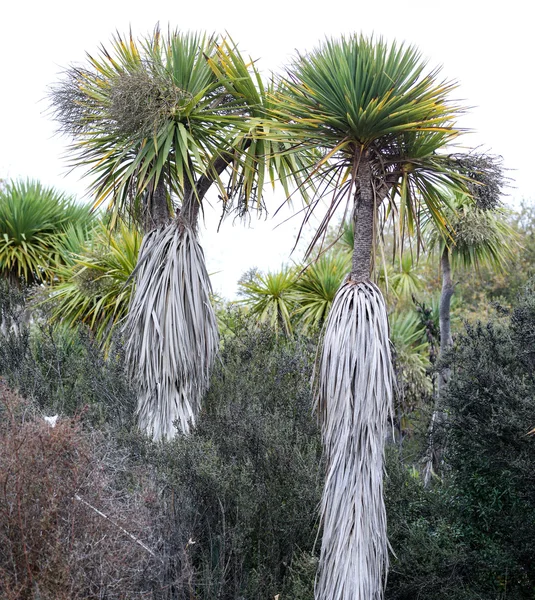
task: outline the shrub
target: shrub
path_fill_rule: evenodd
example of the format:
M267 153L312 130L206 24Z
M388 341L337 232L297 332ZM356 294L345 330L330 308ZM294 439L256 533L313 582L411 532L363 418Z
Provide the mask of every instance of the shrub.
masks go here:
M52 326L39 316L31 324L25 304L26 297L22 292L0 281L0 315L5 325L0 331L0 375L24 397L35 401L39 408L51 414L75 415L83 409L93 425L120 430L132 427L136 401L135 394L124 375L124 352L119 339L115 339L107 356L103 354L90 332L84 327L70 329L60 324Z
M499 600L532 600L535 588L535 468L534 437L528 434L535 423L535 295L530 290L507 320L467 327L449 356L452 374L444 401L444 409L447 413L445 464L443 479L428 491L395 456L391 456L387 466L387 506L390 541L397 556L393 558L386 596L388 600L408 600L414 598L441 600Z
M276 594L296 600L309 596L286 596L283 592L288 588L298 590L304 554L312 551L317 533L317 507L321 493L321 447L317 428L311 412L309 384L314 345L304 338L292 340L279 337L271 330L248 325L238 318L234 323L234 334L224 340L221 362L215 374L196 428L189 437L180 437L154 450L152 460L156 461L165 486L165 500L168 507L167 549L170 559L170 580L175 598L246 600L273 598ZM305 587L312 585L315 567L307 570Z
M52 427L37 415L33 406L8 390L4 384L0 384L0 479L2 492L0 496L0 597L9 600L39 599L44 600L70 600L95 598L118 599L136 598L156 587L160 569L159 562L144 541L154 548L156 541L151 536L151 517L140 490L126 493L124 487L118 486L127 467L125 456L104 440L101 435L83 430L79 419L62 418Z
M394 448L390 446L387 453L386 469L385 502L387 508L389 541L392 548L391 563L386 594L386 600L474 600L481 598L465 590L464 580L467 552L457 515L452 509L452 491L447 482L429 489L424 488L417 469L403 464Z
M535 587L535 552L533 544L535 537L535 438L527 434L534 424L535 406L535 295L529 290L510 316L509 322L469 327L459 342L452 361L453 375L446 399L446 405L451 414L448 436L449 446L446 459L450 466L455 492L456 509L461 518L465 538L470 547L470 579L484 598L505 597L512 599L532 598Z

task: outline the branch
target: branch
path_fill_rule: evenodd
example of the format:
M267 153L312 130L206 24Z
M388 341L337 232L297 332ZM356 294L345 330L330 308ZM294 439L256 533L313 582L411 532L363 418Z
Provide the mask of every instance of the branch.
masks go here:
M102 512L90 504L82 498L77 494L75 494L74 499L80 502L91 509L100 516L108 521L113 525L119 529L129 537L136 543L155 558L163 562L163 560L158 556L146 545L140 540L121 526L116 523L106 515Z

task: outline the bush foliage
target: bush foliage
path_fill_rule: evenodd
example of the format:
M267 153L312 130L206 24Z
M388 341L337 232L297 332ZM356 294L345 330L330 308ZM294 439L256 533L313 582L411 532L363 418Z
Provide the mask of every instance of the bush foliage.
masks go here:
M117 485L117 478L126 467L124 453L119 452L98 433L84 431L78 419L61 418L53 428L35 411L31 404L8 390L4 384L0 383L0 479L2 490L0 498L0 597L6 600L40 599L45 600L70 600L91 598L126 599L146 597L143 593L151 590L159 571L158 563L150 552L132 539L143 539L153 544L150 512L137 489L125 496Z
M135 430L135 395L124 375L121 342L116 339L105 357L87 330L49 326L43 315L28 312L26 291L0 286L0 369L2 399L0 403L0 481L6 490L0 498L0 597L10 600L28 598L150 598L154 600L265 599L312 600L320 533L317 510L323 483L321 443L311 405L310 380L317 340L301 334L288 337L236 311L219 315L223 330L222 349L197 427L189 437L180 436L167 443L153 444ZM535 293L530 289L514 310L490 324L468 325L449 356L452 376L444 401L447 418L444 472L429 489L422 486L415 449L424 446L408 439L387 449L386 500L392 556L385 600L465 600L532 599L535 586L535 473L534 436L528 434L535 426ZM151 548L152 555L85 504L73 500L77 494ZM41 419L43 414L61 413L54 430Z
M321 494L321 447L317 427L312 415L309 385L314 346L307 338L286 340L265 327L259 330L238 318L233 325L233 333L225 339L221 358L196 429L189 437L178 437L174 441L154 449L154 456L167 503L171 507L168 540L176 598L246 600L272 598L288 589L299 587L302 564L314 546L318 526L316 510Z

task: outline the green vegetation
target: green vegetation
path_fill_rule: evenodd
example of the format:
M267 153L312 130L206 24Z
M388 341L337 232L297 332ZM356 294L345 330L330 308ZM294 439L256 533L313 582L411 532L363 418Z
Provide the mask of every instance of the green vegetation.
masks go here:
M113 334L127 314L133 286L131 278L136 266L142 236L136 228L121 222L111 234L103 223L94 231L92 236L76 254L71 254L66 264L54 270L55 280L48 290L52 322L60 322L71 327L79 323L86 324L98 340L108 346Z
M310 600L318 562L318 507L323 483L320 434L311 410L310 378L318 339L296 334L288 338L235 311L221 317L229 327L203 411L192 435L156 445L136 431L134 415L137 400L124 375L124 357L118 345L105 357L84 330L70 331L60 327L35 327L18 318L24 300L20 291L2 286L1 314L19 326L1 334L0 361L2 421L1 444L13 443L24 435L24 468L31 469L39 447L28 443L35 434L48 441L48 431L54 431L54 444L76 444L76 454L66 454L60 470L39 470L47 485L29 488L37 471L18 471L17 485L28 492L28 512L32 493L38 494L41 505L60 517L47 520L45 541L54 566L83 585L96 567L96 553L79 554L75 563L52 548L63 543L62 516L76 523L74 547L104 534L112 537L115 555L131 557L125 597L180 598L272 598ZM535 581L532 540L535 533L533 435L535 404L532 349L535 336L535 295L531 289L510 314L498 317L493 324L469 326L450 352L451 380L442 407L450 415L444 435L447 441L442 474L426 489L418 472L425 442L419 410L406 411L403 439L387 445L385 502L393 551L386 600L430 599L448 600L509 597L515 600L531 599ZM157 560L92 512L63 513L71 504L56 508L54 493L66 494L85 472L80 460L93 452L100 467L98 487L90 477L79 495L127 529L157 553ZM31 574L43 597L62 597L45 566L36 558ZM123 567L110 557L109 563L99 561L103 588L79 597L98 597L104 588L113 599L114 572ZM10 586L13 566L0 551L1 582ZM41 415L61 414L62 430L48 430ZM6 535L6 503L0 499L0 535ZM36 531L34 520L43 516L27 513L28 536ZM6 386L20 390L15 408ZM4 538L0 548L11 549L18 538ZM23 561L16 577L27 586ZM6 403L15 417L6 420ZM0 469L9 467L0 457ZM58 465L42 455L46 464Z
M499 204L503 175L498 157L447 153L461 108L449 99L455 84L440 81L413 48L350 36L299 56L284 76L265 86L254 64L245 60L230 40L159 30L140 41L119 38L80 68L69 69L51 96L62 129L72 137L71 161L88 169L97 206L109 199L111 211L96 214L36 182L7 182L0 192L0 490L0 596L9 600L88 598L175 600L413 600L528 600L535 591L535 434L535 317L533 211L526 203L517 216ZM224 211L236 208L240 214L262 205L262 187L279 178L287 194L303 194L306 225L323 196L332 202L302 262L267 274L251 269L241 278L239 302L213 299L196 228L207 190L216 189ZM336 207L347 202L349 221L330 230Z
M7 278L13 283L23 285L52 280L55 267L68 261L70 251L78 251L80 242L87 238L93 223L89 209L51 188L45 188L39 182L29 180L8 182L0 188L0 277Z

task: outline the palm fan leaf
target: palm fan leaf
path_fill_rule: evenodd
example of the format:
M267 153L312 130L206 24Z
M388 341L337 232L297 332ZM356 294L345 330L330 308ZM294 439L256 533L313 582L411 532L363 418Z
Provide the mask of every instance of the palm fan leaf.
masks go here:
M136 265L142 237L140 232L121 222L111 236L103 222L93 240L73 254L67 265L56 268L54 281L50 287L48 301L52 306L51 317L53 321L63 322L71 326L81 322L88 326L102 345L108 349L114 331L122 320L126 317L133 287L131 277ZM72 235L69 244L76 244L76 236Z
M127 362L131 376L138 389L138 416L140 428L156 440L174 437L177 430L188 433L198 414L201 400L208 387L211 369L218 350L218 331L216 317L210 301L211 286L202 250L192 229L173 222L163 229L151 231L143 240L135 273L135 287L125 327Z
M284 268L280 271L263 274L256 274L252 280L240 283L240 293L245 297L241 302L250 308L252 314L256 316L260 323L267 323L277 331L280 329L288 335L292 333L292 318L295 306L295 287L297 276L296 270L292 268Z
M379 599L388 565L388 550L386 534L386 515L383 498L383 444L393 398L394 375L392 366L386 308L380 290L372 283L356 283L349 281L342 285L329 314L316 373L316 401L321 422L327 465L326 480L321 507L323 526L322 549L316 587L316 598L343 600Z
M342 283L350 270L351 264L350 256L344 252L332 252L327 255L323 255L303 272L295 287L296 298L298 305L295 315L300 317L305 327L312 326L321 326L325 321L330 310L336 294Z

